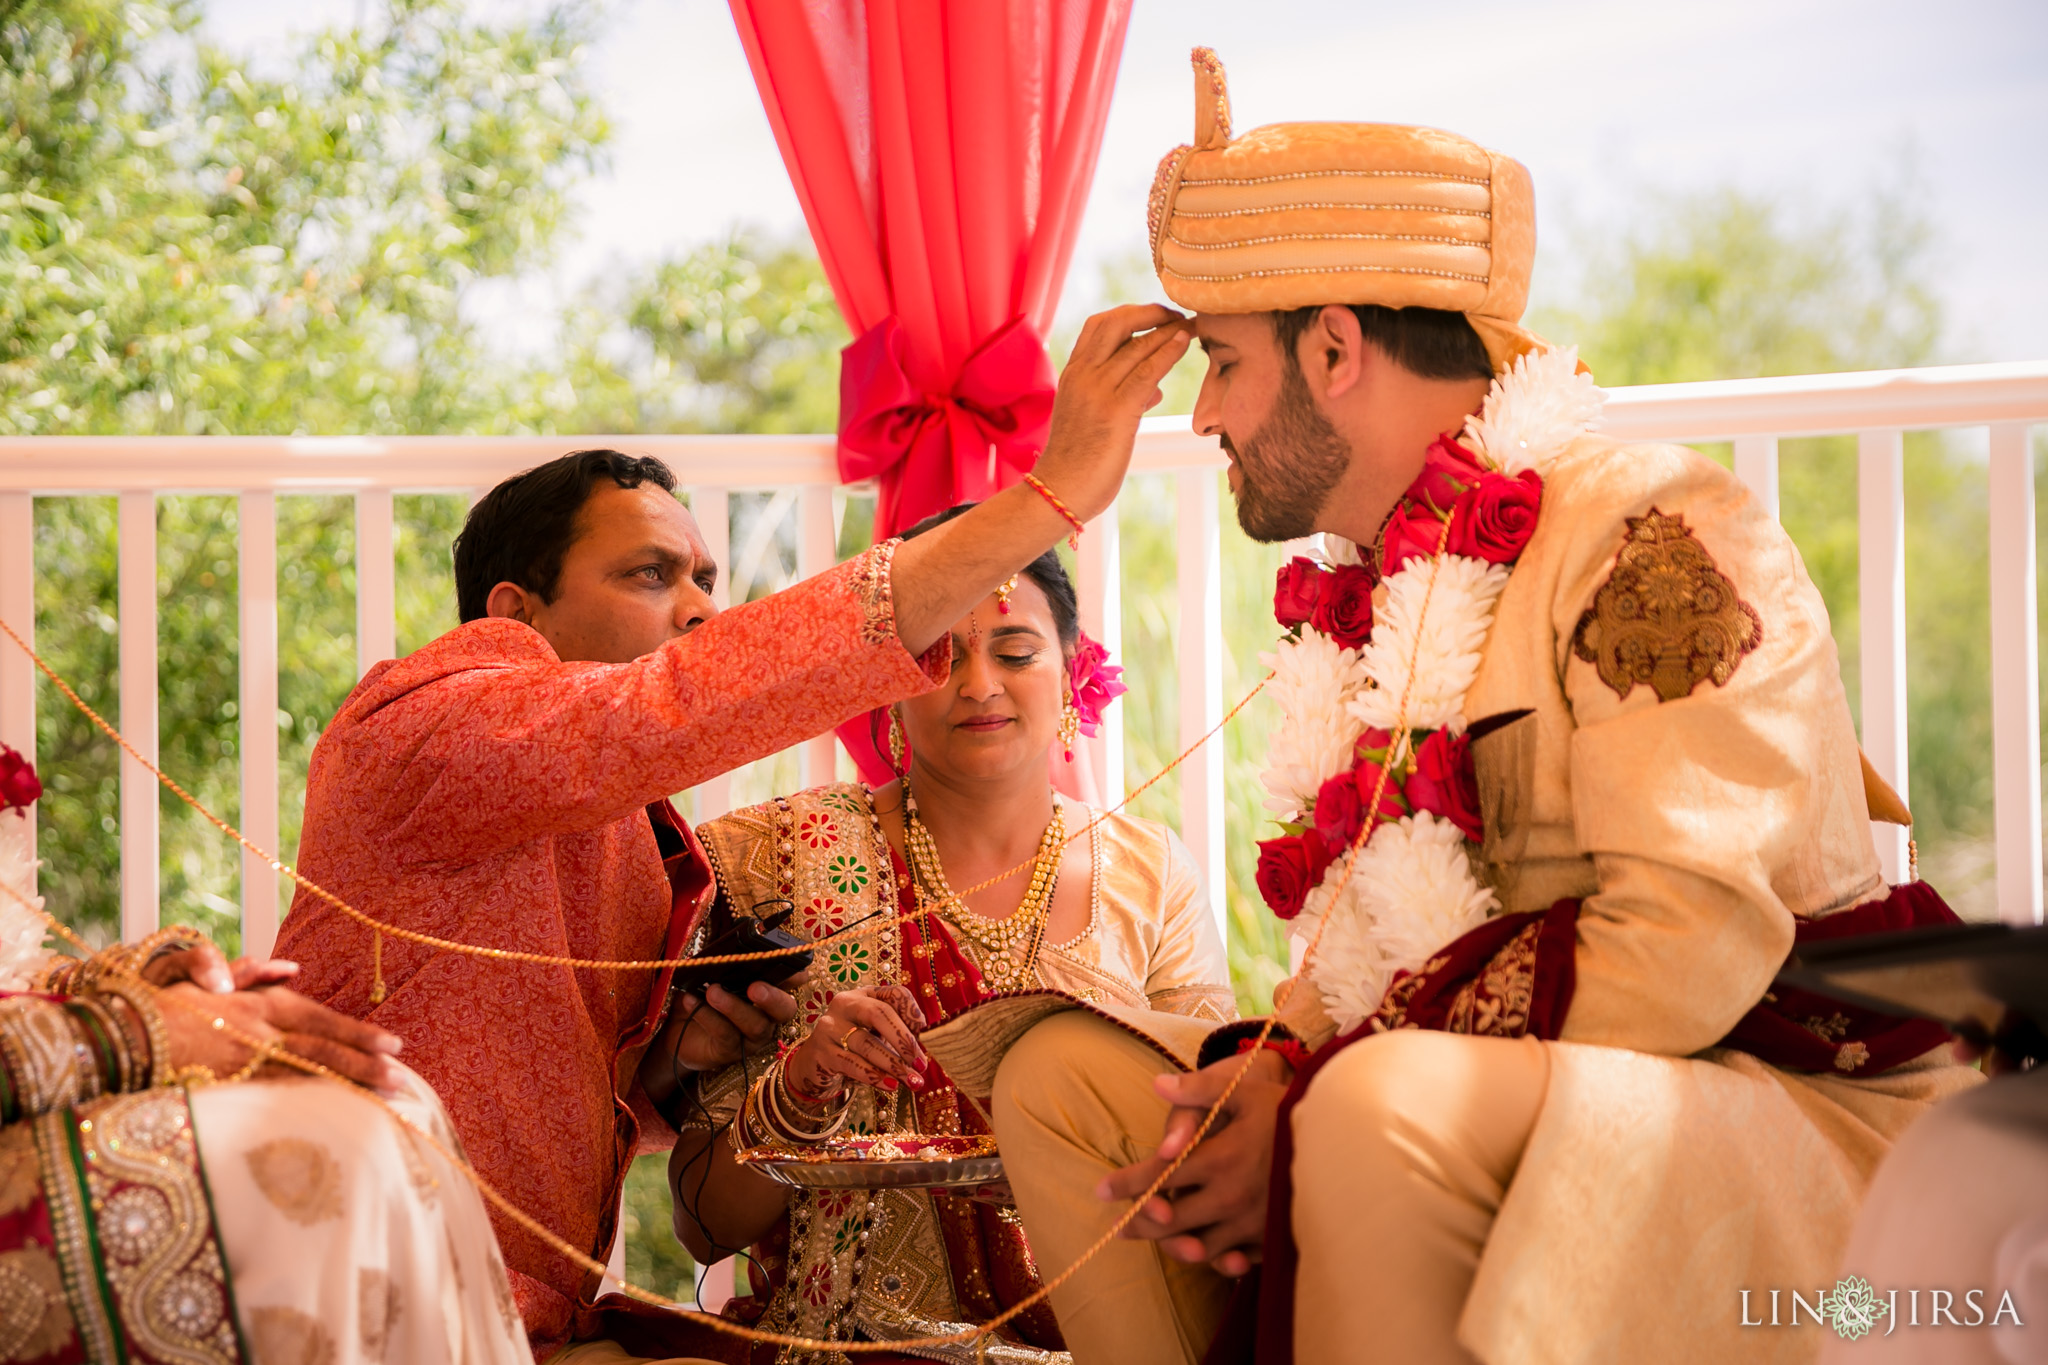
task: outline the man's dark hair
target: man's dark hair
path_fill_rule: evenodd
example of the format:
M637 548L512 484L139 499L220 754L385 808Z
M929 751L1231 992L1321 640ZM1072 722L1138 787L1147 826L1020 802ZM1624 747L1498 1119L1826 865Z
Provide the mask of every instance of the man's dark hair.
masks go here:
M1464 313L1419 307L1395 308L1369 304L1349 306L1359 322L1365 340L1379 348L1397 365L1423 378L1440 380L1493 379L1494 371L1483 344ZM1322 311L1321 305L1271 312L1275 334L1289 363L1298 365L1298 342Z
M612 449L576 451L511 477L496 486L472 507L452 547L459 613L462 623L485 617L489 593L500 582L512 582L551 603L557 590L565 554L575 539L578 514L600 480L609 479L617 488L632 489L649 482L672 494L677 482L671 470L657 458L630 456Z
M1061 645L1068 650L1074 649L1079 637L1079 615L1076 589L1055 550L1049 549L1022 569L1022 574L1038 586L1047 599ZM911 539L962 515L977 504L961 503L925 518L903 533L903 540Z

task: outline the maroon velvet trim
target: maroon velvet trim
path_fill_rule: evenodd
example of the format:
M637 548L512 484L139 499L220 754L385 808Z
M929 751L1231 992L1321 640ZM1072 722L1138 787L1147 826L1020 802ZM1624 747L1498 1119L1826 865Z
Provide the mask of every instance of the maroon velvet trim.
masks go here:
M1783 1069L1862 1077L1880 1074L1943 1045L1951 1034L1937 1021L1884 1014L1804 989L1778 984L1733 1027L1720 1046L1750 1053L1769 1064ZM1913 882L1894 887L1887 898L1796 925L1794 954L1800 945L1866 934L1958 924L1962 921L1926 882Z

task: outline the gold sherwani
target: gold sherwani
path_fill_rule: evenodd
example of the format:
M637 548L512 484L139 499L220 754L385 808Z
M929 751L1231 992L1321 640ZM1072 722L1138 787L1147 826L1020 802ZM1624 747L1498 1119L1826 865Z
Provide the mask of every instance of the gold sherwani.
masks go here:
M1508 581L1466 710L1486 827L1481 863L1506 912L1542 910L1561 898L1584 898L1577 926L1576 985L1524 1150L1490 1228L1458 1329L1463 1345L1487 1363L1811 1358L1816 1332L1743 1330L1738 1290L1830 1286L1863 1190L1892 1140L1932 1101L1975 1081L1937 1053L1873 1079L1785 1071L1715 1045L1765 993L1792 943L1795 924L1885 896L1868 824L1860 760L1824 606L1788 537L1730 473L1689 448L1618 445L1593 436L1576 442L1547 474L1540 522ZM1729 626L1721 656L1645 626L1622 590L1682 596ZM1318 1045L1334 1032L1310 989L1284 991L1283 1019ZM1295 1168L1297 1197L1323 1174ZM1641 546L1618 575L1616 558L1631 538Z

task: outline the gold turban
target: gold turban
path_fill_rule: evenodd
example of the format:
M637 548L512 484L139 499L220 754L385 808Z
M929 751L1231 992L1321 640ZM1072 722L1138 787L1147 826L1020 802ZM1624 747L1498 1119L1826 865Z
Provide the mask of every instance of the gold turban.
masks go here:
M1511 159L1439 129L1368 123L1276 123L1232 139L1225 72L1212 50L1197 47L1192 54L1196 91L1196 139L1163 158L1151 192L1148 218L1155 268L1171 301L1194 312L1243 313L1332 304L1410 305L1465 313L1498 371L1542 341L1520 325L1535 247L1533 188L1526 168Z

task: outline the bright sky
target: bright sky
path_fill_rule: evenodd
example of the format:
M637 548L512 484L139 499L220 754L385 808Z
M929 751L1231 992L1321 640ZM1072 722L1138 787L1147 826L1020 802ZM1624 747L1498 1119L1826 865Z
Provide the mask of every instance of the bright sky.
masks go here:
M1516 156L1531 168L1550 243L1565 223L1626 224L1654 194L1730 186L1819 210L1852 203L1915 154L1937 238L1933 254L1949 315L1952 360L2048 358L2039 322L2048 312L2048 4L2024 0L1730 0L1682 5L1626 0L1471 0L1422 6L1377 0L1137 0L1103 152L1067 294L1068 312L1094 300L1103 262L1143 250L1144 197L1159 156L1192 132L1188 47L1212 45L1228 65L1237 128L1297 119L1361 119L1441 125ZM719 235L737 221L797 232L802 221L725 5L718 0L617 0L592 59L617 130L610 171L584 188L579 236L550 275L475 300L480 313L515 322L601 272ZM363 0L208 0L209 30L227 47L274 54L289 30L355 18Z

